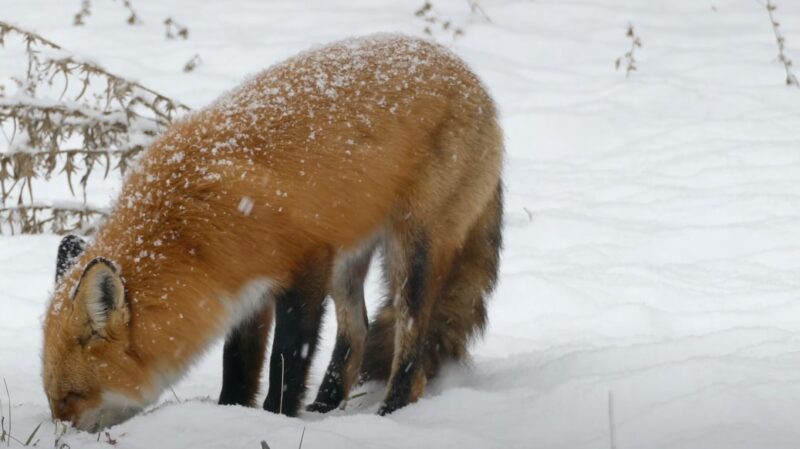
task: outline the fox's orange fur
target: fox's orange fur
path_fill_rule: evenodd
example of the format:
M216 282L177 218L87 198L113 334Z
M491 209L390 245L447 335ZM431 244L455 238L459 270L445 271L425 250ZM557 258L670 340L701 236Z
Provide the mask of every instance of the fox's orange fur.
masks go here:
M474 75L455 56L435 44L400 36L380 36L342 42L301 54L258 75L208 107L175 124L145 152L124 183L123 190L106 223L57 286L45 320L44 384L54 417L69 420L85 430L113 424L155 400L215 340L252 316L271 317L269 298L297 290L300 298L322 298L295 305L321 308L326 291L334 295L341 335L347 335L364 310L342 304L336 292L336 264L348 264L360 251L367 262L374 246L384 248L394 322L390 388L386 412L417 398L424 387L423 363L418 363L430 319L442 294L464 251L465 239L486 209L499 218L499 204L488 206L499 193L502 146L492 101ZM345 395L359 368L366 326L351 337L357 363L347 368ZM407 395L398 373L410 369L413 386ZM363 275L351 269L345 275L363 283ZM476 288L479 301L491 285ZM287 293L284 304L296 297Z

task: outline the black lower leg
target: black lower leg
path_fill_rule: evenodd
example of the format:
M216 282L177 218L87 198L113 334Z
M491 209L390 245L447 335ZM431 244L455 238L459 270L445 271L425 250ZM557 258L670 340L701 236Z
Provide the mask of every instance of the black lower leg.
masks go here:
M327 412L336 408L345 397L345 388L344 381L346 375L344 371L348 357L350 356L352 349L350 344L344 336L338 335L330 363L326 372L315 401L307 407L307 411L322 412Z
M276 301L276 324L274 342L270 362L269 391L263 406L265 410L292 416L297 416L306 388L306 383L309 367L318 342L320 321L324 310L323 306L324 290L315 292L311 299L303 289L289 289Z
M264 361L267 336L271 322L271 314L266 311L243 322L228 335L223 349L223 383L219 399L219 403L223 405L236 405L253 406L258 389L262 367Z
M390 381L389 392L383 403L377 413L382 416L393 412L398 409L403 407L409 403L415 395L414 390L419 388L419 382L424 381L419 377L424 375L424 371L422 366L420 356L408 354L400 363L397 369Z

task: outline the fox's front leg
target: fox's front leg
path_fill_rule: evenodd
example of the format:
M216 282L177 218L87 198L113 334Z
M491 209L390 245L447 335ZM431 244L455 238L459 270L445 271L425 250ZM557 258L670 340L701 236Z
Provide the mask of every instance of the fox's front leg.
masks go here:
M268 304L260 311L242 321L227 335L223 351L223 384L219 399L219 405L234 405L255 406L255 397L258 393L261 373L265 357L266 344L272 323L273 309L272 305Z
M320 326L324 311L324 302L327 291L327 281L329 274L329 260L318 259L313 261L301 276L297 277L291 286L277 296L275 306L276 323L274 339L270 361L269 386L268 393L263 406L265 410L290 416L297 415L306 390L306 386L309 369L318 343Z

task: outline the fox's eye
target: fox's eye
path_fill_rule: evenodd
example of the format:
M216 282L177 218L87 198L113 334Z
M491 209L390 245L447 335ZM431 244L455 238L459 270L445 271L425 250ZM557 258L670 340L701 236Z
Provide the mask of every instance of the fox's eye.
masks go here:
M58 406L60 411L63 411L74 401L84 397L81 393L71 392L66 394L63 398L58 401Z

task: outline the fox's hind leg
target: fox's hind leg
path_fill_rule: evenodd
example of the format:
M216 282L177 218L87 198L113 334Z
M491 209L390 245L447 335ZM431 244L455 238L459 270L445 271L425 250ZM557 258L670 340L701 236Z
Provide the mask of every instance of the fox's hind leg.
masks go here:
M348 395L358 376L363 355L368 323L364 295L364 283L375 246L374 242L370 242L365 246L350 253L339 256L334 264L330 291L336 307L337 325L337 337L331 360L315 401L306 408L310 411L327 412L337 407Z
M382 380L386 381L391 373L391 367L394 354L394 346L395 312L391 298L385 298L378 312L373 320L369 325L364 355L362 363L360 377L360 381Z
M227 336L223 351L223 384L219 399L219 405L235 405L254 406L256 396L259 389L260 377L265 357L265 352L270 328L272 324L273 309L272 304L267 304L262 310L247 318L242 322Z
M394 230L387 240L386 250L395 318L394 339L394 351L387 395L378 413L384 415L415 401L423 394L426 384L425 361L425 350L432 309L444 281L458 246L445 238L431 238L426 227L408 228L403 227Z

